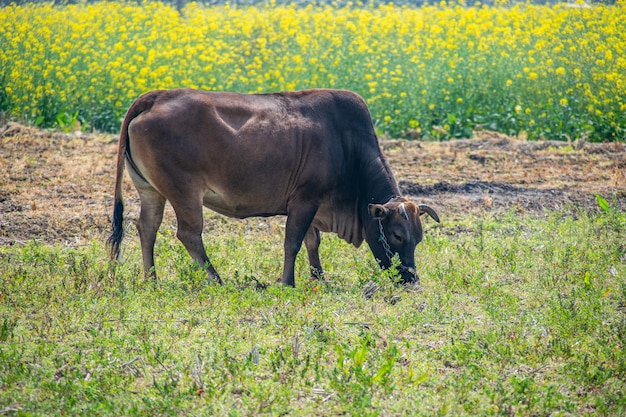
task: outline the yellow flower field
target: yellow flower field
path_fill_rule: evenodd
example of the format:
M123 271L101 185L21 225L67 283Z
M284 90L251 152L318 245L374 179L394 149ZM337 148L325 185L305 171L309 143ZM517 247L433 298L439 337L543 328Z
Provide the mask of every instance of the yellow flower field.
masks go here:
M509 134L524 132L529 138L624 140L626 136L626 4L585 8L520 5L511 7L447 6L412 8L387 6L334 8L330 6L207 7L191 3L181 13L162 3L131 4L106 2L59 7L50 5L9 6L0 10L0 112L41 125L66 125L79 118L84 127L116 131L127 107L139 94L152 89L184 87L245 92L265 92L320 87L351 89L361 94L369 104L378 130L392 134L439 138L467 136L477 125Z

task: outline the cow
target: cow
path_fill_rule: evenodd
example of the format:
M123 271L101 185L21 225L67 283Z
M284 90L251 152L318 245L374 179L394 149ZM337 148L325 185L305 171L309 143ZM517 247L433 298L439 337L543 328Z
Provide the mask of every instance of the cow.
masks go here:
M399 274L402 282L418 282L414 254L416 246L424 237L420 215L427 214L439 223L439 216L433 208L412 202L401 196L397 182L380 148L367 105L359 95L350 91L322 89L268 94L243 94L224 92L209 92L189 89L151 91L139 97L130 107L123 121L119 142L111 235L108 240L113 260L118 258L123 235L123 213L122 180L125 166L139 195L141 208L137 224L146 276L156 279L154 267L154 245L167 200L173 208L177 219L177 236L193 259L207 271L210 280L222 281L206 254L202 238L203 224L203 206L229 217L240 218L286 215L282 284L295 287L294 262L303 242L307 250L312 277L322 277L323 271L319 256L320 232L334 232L342 239L358 248L365 239L381 268L389 268L395 255L400 259Z

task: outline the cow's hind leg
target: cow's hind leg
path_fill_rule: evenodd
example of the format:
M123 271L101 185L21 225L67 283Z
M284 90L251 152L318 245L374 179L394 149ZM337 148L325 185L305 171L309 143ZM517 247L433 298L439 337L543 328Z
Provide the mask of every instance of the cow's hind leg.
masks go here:
M177 217L178 226L177 237L183 244L191 256L193 260L206 270L210 281L215 280L221 284L222 280L210 261L206 253L202 238L203 220L202 205L201 201L193 202L190 200L183 200L185 203L179 204L172 201L171 202Z
M304 241L307 251L310 267L311 279L319 279L323 278L323 272L319 256L320 234L319 230L311 225L306 233Z
M141 245L144 271L146 278L150 277L156 280L156 276L154 260L154 247L156 239L156 235L162 221L166 199L153 188L149 186L137 187L141 202L140 216L137 224Z

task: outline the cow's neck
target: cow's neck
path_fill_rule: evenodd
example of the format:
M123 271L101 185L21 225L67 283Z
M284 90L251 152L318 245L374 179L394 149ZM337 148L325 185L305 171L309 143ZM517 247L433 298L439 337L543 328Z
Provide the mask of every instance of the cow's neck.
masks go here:
M354 225L360 230L358 243L352 242L357 247L372 233L371 230L373 222L368 209L369 204L384 204L394 197L400 196L400 191L395 178L387 162L381 152L376 157L371 159L362 165L359 175L361 179L359 193L356 203L356 213L355 219L358 225Z
M368 204L376 203L381 204L385 203L394 197L400 196L400 191L396 180L389 165L382 154L366 163L363 168L361 175L363 181L361 185L360 196L360 210L367 210Z
M388 163L382 154L375 135L372 141L356 142L361 146L352 150L353 154L358 156L353 160L355 164L347 175L345 183L346 187L344 196L351 196L344 200L348 204L333 208L333 218L331 230L339 234L341 238L358 247L366 237L367 231L370 227L371 218L368 209L368 205L376 203L384 204L392 198L400 195L400 191L395 178Z

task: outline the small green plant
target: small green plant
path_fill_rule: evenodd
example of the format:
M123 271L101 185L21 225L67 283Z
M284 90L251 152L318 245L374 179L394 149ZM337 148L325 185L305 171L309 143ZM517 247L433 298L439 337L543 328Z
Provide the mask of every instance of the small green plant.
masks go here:
M596 194L596 200L600 209L603 211L606 216L606 221L609 226L616 232L623 231L626 227L626 215L621 210L618 201L617 197L614 193L613 198L611 203L599 194Z
M78 111L71 113L67 111L61 111L55 116L56 125L64 131L69 132L77 128L79 113Z
M356 343L355 347L351 348L341 345L336 345L336 366L330 373L330 386L337 391L343 403L360 410L360 414L372 406L372 400L376 390L380 389L383 393L391 393L395 388L391 375L399 355L397 347L393 345L383 352L380 358L373 357L373 342L369 333L365 333Z
M596 200L599 206L605 213L609 214L611 210L610 211L610 206L607 200L600 195L598 194L596 194Z

